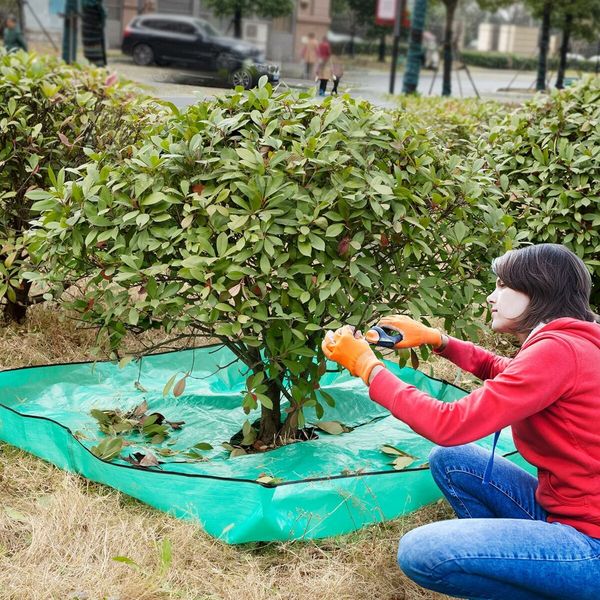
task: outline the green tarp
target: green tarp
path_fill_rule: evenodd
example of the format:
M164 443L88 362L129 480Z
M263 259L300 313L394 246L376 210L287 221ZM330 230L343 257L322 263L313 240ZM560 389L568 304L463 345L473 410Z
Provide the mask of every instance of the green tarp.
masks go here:
M246 417L240 406L245 383L244 368L238 363L219 370L234 358L226 348L213 346L149 356L122 369L110 362L66 364L0 371L0 439L53 463L59 467L110 486L159 509L180 517L196 520L211 535L230 543L317 538L346 533L368 524L393 519L441 497L425 464L432 445L370 400L364 384L346 373L326 373L321 386L336 399L336 408L327 408L324 420L337 420L355 429L336 437L319 431L319 439L295 443L268 452L232 458L221 445L237 432ZM90 409L131 409L146 399L150 412L159 412L172 421L186 421L182 429L171 434L168 448L186 450L200 442L210 443L214 449L204 453L208 461L183 463L180 453L166 459L160 467L140 468L121 460L106 462L94 456L89 449L103 439L96 420L90 416ZM413 370L388 363L388 367L409 382L442 401L453 401L466 394L463 390ZM174 373L188 370L195 365L182 397L162 396L164 385ZM383 444L390 444L419 459L409 468L396 472L391 465L392 458L380 451ZM500 436L498 452L522 464L507 430ZM277 485L264 485L255 480L265 474L281 480ZM127 446L123 452L133 452L145 445L140 437L138 446ZM314 414L306 414L308 424L317 420ZM479 443L491 448L491 437ZM145 392L135 387L137 377ZM258 413L247 416L252 421Z

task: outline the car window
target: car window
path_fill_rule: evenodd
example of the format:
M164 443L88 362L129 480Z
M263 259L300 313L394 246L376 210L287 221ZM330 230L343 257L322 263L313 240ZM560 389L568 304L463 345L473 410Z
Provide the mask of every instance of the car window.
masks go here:
M210 36L214 37L218 37L222 35L219 31L208 22L197 19L195 22L200 31L204 34Z
M156 30L165 31L170 31L171 29L172 22L167 20L159 19L147 19L142 22L144 27Z
M185 34L193 34L197 32L194 26L188 23L182 22L172 22L169 30L172 31Z

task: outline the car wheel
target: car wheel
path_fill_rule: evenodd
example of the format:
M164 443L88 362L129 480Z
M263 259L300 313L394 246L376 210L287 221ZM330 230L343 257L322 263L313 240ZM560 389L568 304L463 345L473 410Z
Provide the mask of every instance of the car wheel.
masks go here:
M250 89L253 85L253 77L251 72L246 68L240 68L233 72L230 77L231 85L234 87L241 86L245 89Z
M145 44L139 44L134 47L133 52L133 59L136 64L142 66L148 66L154 62L154 51L149 45Z

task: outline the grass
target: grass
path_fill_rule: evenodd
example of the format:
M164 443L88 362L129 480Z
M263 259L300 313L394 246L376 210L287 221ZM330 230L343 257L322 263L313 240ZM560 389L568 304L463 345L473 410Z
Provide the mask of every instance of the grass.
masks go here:
M169 598L191 600L295 600L299 599L338 600L430 600L448 597L421 589L402 574L395 562L398 541L405 532L422 524L453 516L445 501L430 505L404 518L341 537L311 542L293 542L228 546L206 535L197 525L170 517L112 489L62 471L11 446L0 445L0 600L109 600L159 600ZM26 324L0 329L0 368L92 359L93 332L78 329L73 322L51 308L40 306L32 308ZM456 369L434 361L435 375L455 380ZM117 556L125 557L125 562L114 561ZM172 547L172 560L167 550Z

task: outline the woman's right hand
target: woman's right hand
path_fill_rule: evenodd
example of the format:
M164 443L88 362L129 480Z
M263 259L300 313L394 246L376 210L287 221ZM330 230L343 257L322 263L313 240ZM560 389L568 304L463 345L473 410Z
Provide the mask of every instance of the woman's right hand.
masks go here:
M429 327L405 315L391 315L383 318L378 322L378 326L402 333L403 338L400 342L396 343L394 347L398 349L417 347L423 345L430 345L435 349L440 349L443 344L442 333L437 329Z

